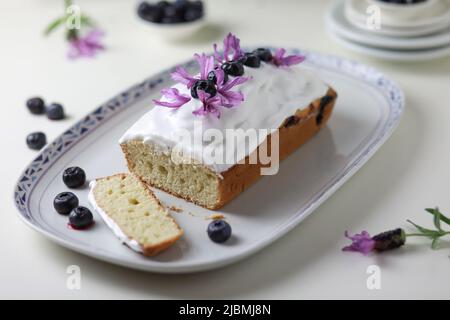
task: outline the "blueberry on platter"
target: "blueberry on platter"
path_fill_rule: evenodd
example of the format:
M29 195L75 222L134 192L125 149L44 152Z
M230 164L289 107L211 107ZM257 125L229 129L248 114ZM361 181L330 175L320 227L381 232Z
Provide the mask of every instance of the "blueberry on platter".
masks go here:
M68 167L63 173L63 181L66 186L70 188L75 188L80 187L84 185L86 181L86 175L84 170L79 167Z
M165 1L160 1L156 3L141 2L137 9L138 16L144 20L155 23L167 24L171 24L191 22L199 19L203 17L204 10L203 9L203 2L201 1L177 0L173 2Z
M93 216L91 212L88 208L82 206L78 206L72 210L69 216L69 224L72 228L77 229L83 229L88 227L92 225L94 221Z
M222 220L214 220L208 225L207 232L210 239L214 242L218 243L222 243L226 241L231 237L232 231L231 227L226 221Z
M33 114L44 114L45 112L45 104L43 99L39 97L35 97L28 99L26 103L28 110Z
M59 120L64 119L65 115L64 114L64 110L62 105L58 103L52 103L47 107L46 112L48 119L53 120Z
M61 192L54 198L53 205L55 209L59 214L66 215L71 214L69 213L79 205L79 201L75 194L71 192Z
M26 139L26 142L29 148L35 150L39 150L46 145L47 141L46 136L43 132L34 132L30 134L29 134Z

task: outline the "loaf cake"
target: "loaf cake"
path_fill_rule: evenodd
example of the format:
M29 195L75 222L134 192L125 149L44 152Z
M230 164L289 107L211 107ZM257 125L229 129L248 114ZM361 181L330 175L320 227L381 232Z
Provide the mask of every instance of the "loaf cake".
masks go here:
M147 256L152 256L166 249L176 242L182 236L183 231L169 214L167 209L163 207L148 186L131 174L118 174L111 176L97 179L91 182L90 187L89 200L91 204L107 225L123 243L135 251L139 252Z
M243 52L236 37L230 34L224 41L224 53L219 53L216 48L213 56L195 55L200 67L200 74L191 77L183 68L177 68L171 77L177 82L170 88L162 91L163 97L155 102L155 106L126 132L119 141L126 159L129 170L149 185L213 210L218 209L236 197L261 177L261 169L270 165L261 161L251 162L252 156L258 155L261 148L270 149L273 136L277 132L279 139L279 160L281 161L307 141L325 125L330 117L336 98L336 92L311 71L299 64L305 58L297 55L286 56L283 48L273 52L267 49L258 49L250 53ZM237 142L231 144L225 132L229 130L266 130L266 135L256 143L248 141L248 137L233 137ZM210 129L222 134L223 139L213 140L204 137L205 132ZM194 136L190 143L180 139L187 132ZM203 138L199 142L194 138L199 127ZM205 154L205 149L216 156L213 160ZM232 161L217 161L218 158ZM244 146L245 152L238 150Z

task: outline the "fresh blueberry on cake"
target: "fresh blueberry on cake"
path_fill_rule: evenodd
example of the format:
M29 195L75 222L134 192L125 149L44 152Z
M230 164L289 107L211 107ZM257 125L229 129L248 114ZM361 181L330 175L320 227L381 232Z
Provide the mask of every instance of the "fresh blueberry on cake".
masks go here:
M288 156L315 135L329 120L337 95L333 89L321 80L319 76L301 63L308 57L297 54L289 54L283 49L260 48L246 53L240 46L240 40L230 33L224 40L222 50L216 44L212 55L194 54L199 70L193 73L180 66L171 74L174 83L171 87L161 90L162 96L154 101L149 112L137 121L120 139L120 144L126 158L129 170L147 184L207 208L218 209L232 200L258 180L263 174L263 169L272 165L276 168L277 160L264 161L259 157L269 146L280 161ZM234 134L240 132L263 132L261 139L251 139L246 135ZM252 163L256 155L257 161Z
M146 256L152 256L168 248L176 242L183 234L182 230L169 214L168 210L159 201L154 195L147 185L131 174L119 174L108 177L97 179L91 183L91 190L89 194L89 200L91 204L102 218L106 224L120 240L133 250L142 253Z

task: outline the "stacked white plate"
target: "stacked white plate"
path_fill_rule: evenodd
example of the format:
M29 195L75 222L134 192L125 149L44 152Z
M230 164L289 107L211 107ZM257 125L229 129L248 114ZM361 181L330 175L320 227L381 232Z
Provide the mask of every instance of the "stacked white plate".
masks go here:
M375 57L391 60L410 61L426 60L438 58L450 55L450 0L427 0L414 4L393 4L378 0L335 0L326 17L327 30L334 39L341 44L355 51Z

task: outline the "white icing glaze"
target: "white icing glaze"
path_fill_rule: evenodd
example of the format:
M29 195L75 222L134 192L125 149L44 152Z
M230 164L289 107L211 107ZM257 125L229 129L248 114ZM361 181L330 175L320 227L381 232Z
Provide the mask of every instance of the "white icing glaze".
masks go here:
M135 240L128 237L120 228L97 203L93 192L96 185L96 181L94 180L89 183L90 189L88 196L88 200L95 210L101 217L106 224L121 241L134 251L142 253L143 250L140 244Z
M202 105L198 99L191 99L188 103L177 109L155 106L132 126L118 142L123 143L130 140L141 140L145 143L151 143L161 147L162 152L170 152L179 140L180 132L184 131L194 132L194 124L201 124L202 130L213 128L220 130L223 134L223 140L210 142L195 141L191 144L181 145L182 153L190 156L201 163L209 167L219 175L227 170L256 149L259 143L255 143L246 148L245 154L240 152L238 157L236 147L245 143L245 141L238 141L234 144L227 143L225 129L260 129L273 130L277 129L287 117L295 113L297 109L308 106L312 101L326 94L328 86L310 71L300 66L295 66L287 68L278 68L270 64L263 63L260 68L252 68L246 67L244 76L253 78L243 84L232 89L242 91L245 100L239 105L229 109L220 107L221 115L219 120L214 115L196 116L191 113ZM216 153L228 155L232 154L235 161L228 161L224 163L210 162L202 152L208 144ZM190 91L183 85L177 84L173 86L182 93L190 95Z

